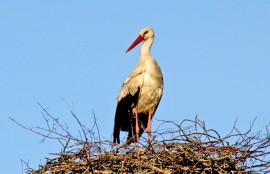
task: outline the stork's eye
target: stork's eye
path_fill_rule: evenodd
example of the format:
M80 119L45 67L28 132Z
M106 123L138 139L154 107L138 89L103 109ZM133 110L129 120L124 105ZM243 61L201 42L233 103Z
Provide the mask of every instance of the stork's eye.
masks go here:
M146 35L148 32L149 31L145 31L143 35Z

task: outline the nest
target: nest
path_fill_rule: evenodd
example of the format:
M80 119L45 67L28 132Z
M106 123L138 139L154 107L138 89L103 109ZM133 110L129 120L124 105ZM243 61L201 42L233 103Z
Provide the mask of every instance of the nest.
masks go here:
M83 149L82 151L56 154L59 156L54 159L48 159L45 165L41 166L39 170L32 170L28 173L108 173L182 173L251 173L244 170L248 167L240 164L244 161L236 155L244 153L229 146L219 147L204 147L195 143L187 144L189 145L176 143L166 144L161 145L157 143L147 148L143 147L134 148L134 150L129 152L117 154L115 151L108 152L104 152L101 154L93 156L88 149Z
M142 138L139 143L128 146L115 145L108 141L100 141L99 130L95 120L91 129L87 128L83 125L75 114L71 111L72 116L75 118L80 128L80 136L76 137L71 134L66 127L62 126L58 119L50 115L45 108L42 107L47 127L45 128L40 127L30 128L24 126L12 119L15 123L28 130L44 137L43 141L47 139L57 139L63 146L61 153L53 153L54 158L47 158L45 164L41 164L38 169L33 169L26 163L26 172L31 174L50 173L62 174L81 173L165 173L169 174L176 173L189 173L196 174L202 173L206 174L235 173L256 173L261 172L266 173L270 172L269 154L270 140L267 127L265 134L261 131L253 133L251 132L255 119L252 123L248 131L242 133L234 126L227 136L221 137L216 130L206 128L205 124L196 117L194 120L184 120L178 124L178 123L170 121L160 121L161 123L157 130L152 133L152 140L149 144L147 140ZM165 125L170 128L162 129Z

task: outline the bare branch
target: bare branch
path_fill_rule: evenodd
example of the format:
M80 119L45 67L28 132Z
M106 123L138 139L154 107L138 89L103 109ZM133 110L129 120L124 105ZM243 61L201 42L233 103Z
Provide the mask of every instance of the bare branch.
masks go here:
M28 173L100 173L105 171L108 173L205 173L270 173L270 145L269 124L265 125L265 130L261 130L256 132L252 131L256 118L252 120L247 131L242 132L236 127L237 119L230 131L226 136L221 136L216 130L207 128L205 122L200 120L196 116L194 120L186 119L180 122L159 120L160 124L156 130L152 132L153 136L152 140L149 144L147 138L142 137L139 143L128 147L124 145L120 146L113 145L111 141L102 141L101 139L96 117L94 112L92 112L94 120L91 128L87 128L79 119L74 111L74 107L70 112L79 127L78 135L73 135L69 130L67 125L61 123L59 119L49 114L47 110L39 104L42 109L42 115L46 124L45 128L39 126L31 128L22 125L12 118L10 118L14 123L27 130L43 137L43 142L47 139L57 139L62 146L61 153L51 153L57 157L53 159L46 159L46 164L42 165L36 170L30 168L27 162L21 162L26 165Z

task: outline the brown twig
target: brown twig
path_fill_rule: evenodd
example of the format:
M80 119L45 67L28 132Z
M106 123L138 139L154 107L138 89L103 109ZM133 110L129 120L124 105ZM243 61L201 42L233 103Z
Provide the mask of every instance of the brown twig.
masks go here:
M31 128L22 125L12 118L11 120L21 127L36 134L41 135L45 139L56 139L62 144L63 150L59 153L54 153L55 159L46 159L46 164L41 165L39 169L35 170L31 169L27 164L27 173L105 173L181 173L237 173L270 172L270 165L269 161L270 155L270 145L269 132L268 128L269 124L265 127L265 131L252 132L253 125L255 124L255 118L251 123L249 129L245 132L239 131L236 126L237 120L234 124L228 135L223 137L219 135L218 131L212 129L208 129L203 121L200 121L196 116L194 120L186 119L179 123L172 121L168 121L160 120L160 125L157 130L151 133L154 135L152 141L148 144L147 139L142 137L141 141L138 145L122 146L115 146L109 141L101 141L95 115L93 125L91 129L87 128L79 119L72 109L71 114L78 124L80 129L80 138L77 138L69 132L68 128L59 122L59 118L51 116L45 108L41 106L44 113L43 117L46 123L46 128L39 127ZM170 125L170 129L162 127L166 126ZM96 130L99 134L94 134Z

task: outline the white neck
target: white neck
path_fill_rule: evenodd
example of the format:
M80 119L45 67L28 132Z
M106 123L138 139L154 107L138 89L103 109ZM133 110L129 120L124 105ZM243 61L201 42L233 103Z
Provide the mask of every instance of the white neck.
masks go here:
M152 44L154 40L154 38L149 38L143 42L141 49L141 57L148 56L150 56L150 51Z

